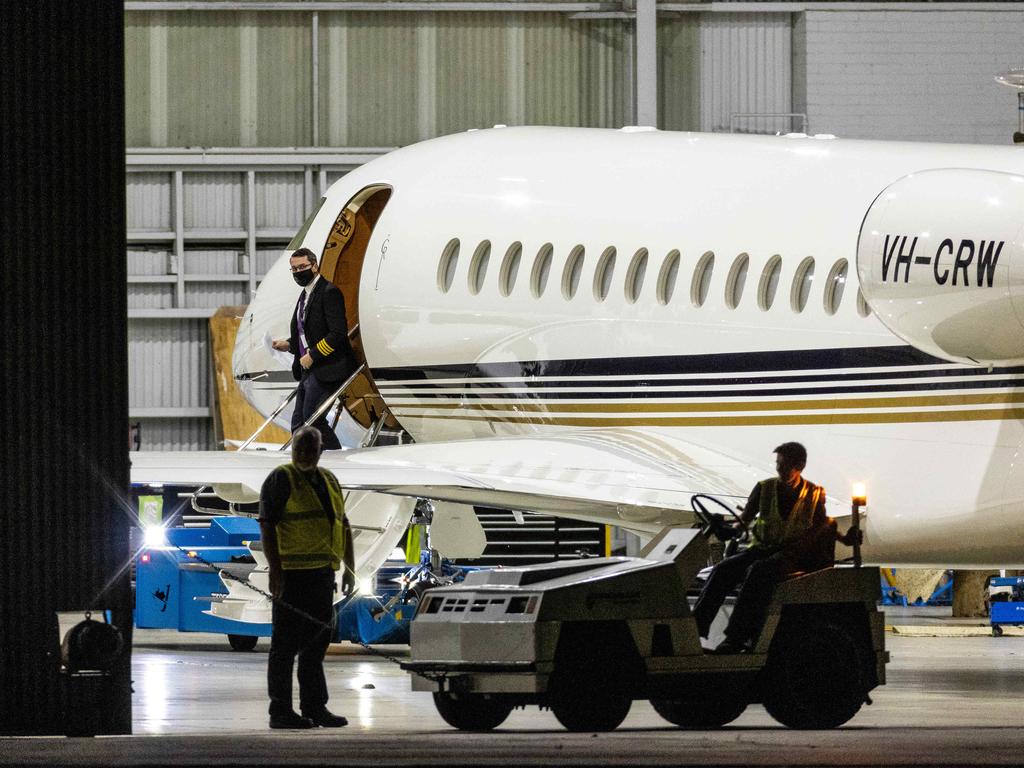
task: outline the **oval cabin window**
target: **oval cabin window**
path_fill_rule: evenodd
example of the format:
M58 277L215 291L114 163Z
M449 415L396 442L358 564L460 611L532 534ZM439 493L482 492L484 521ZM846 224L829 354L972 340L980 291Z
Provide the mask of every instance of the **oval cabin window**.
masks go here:
M694 272L691 284L691 301L695 307L701 307L706 300L710 287L713 272L715 255L710 251L703 254L697 264Z
M861 317L866 318L870 315L871 311L869 306L860 288L858 288L857 295L857 309L858 313Z
M444 248L438 269L437 280L439 290L443 293L447 293L453 284L457 265L460 247L460 241L456 238L452 238Z
M478 294L483 286L488 266L491 248L491 244L489 240L484 240L476 249L470 264L469 277L469 290L474 295Z
M741 301L747 276L749 265L749 256L745 253L741 253L735 260L729 272L726 284L725 295L726 304L731 309L736 309Z
M602 254L598 263L594 278L593 289L595 299L600 302L605 300L610 290L615 265L616 255L616 249L608 246Z
M766 264L759 282L758 291L758 306L763 311L768 311L773 305L777 292L782 266L782 257L777 254L772 256Z
M824 297L824 307L827 314L833 315L837 312L843 298L848 270L848 263L846 259L840 259L831 269L826 283Z
M584 246L578 245L572 249L567 260L563 271L562 288L563 297L567 300L571 300L575 296L577 292L584 263L585 251Z
M627 273L625 285L625 297L628 303L636 303L641 293L645 278L648 259L648 250L645 248L641 248L634 255L632 259Z
M815 264L813 257L806 257L800 264L795 274L791 290L791 306L794 312L801 312L805 309L810 293L813 281Z
M517 241L512 244L507 250L502 262L499 277L499 288L502 296L508 297L512 292L515 286L522 255L522 244Z
M666 305L671 301L675 288L681 259L679 250L672 250L666 256L659 274L657 290L657 299L660 304Z
M538 252L531 275L531 289L535 298L539 298L543 295L546 288L551 269L553 254L553 247L550 243L546 243Z

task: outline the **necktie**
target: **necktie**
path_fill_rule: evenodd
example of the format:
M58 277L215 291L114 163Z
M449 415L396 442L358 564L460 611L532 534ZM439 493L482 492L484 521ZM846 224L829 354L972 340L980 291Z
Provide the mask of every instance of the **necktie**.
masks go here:
M305 355L307 351L306 345L304 342L304 314L307 291L303 289L298 303L297 314L297 325L299 344L299 353L300 357Z

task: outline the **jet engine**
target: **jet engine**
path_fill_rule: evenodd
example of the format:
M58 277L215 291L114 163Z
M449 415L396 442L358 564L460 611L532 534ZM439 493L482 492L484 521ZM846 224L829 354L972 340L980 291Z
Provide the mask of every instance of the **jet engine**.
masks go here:
M901 178L882 191L867 211L858 237L857 266L861 289L871 309L890 330L921 351L953 362L1005 365L1024 363L1024 254L1021 247L1024 230L1024 176L987 170L953 168L921 171Z

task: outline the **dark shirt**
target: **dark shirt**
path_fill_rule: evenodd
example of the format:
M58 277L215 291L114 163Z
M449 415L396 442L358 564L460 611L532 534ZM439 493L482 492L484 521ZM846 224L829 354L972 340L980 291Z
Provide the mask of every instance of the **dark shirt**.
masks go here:
M802 479L796 487L791 487L780 480L777 484L777 491L778 507L781 518L785 521L789 517L795 504L798 500L801 488L806 481ZM746 507L746 513L743 518L750 521L755 517L760 507L761 483L756 483L750 495ZM824 500L824 494L813 514L812 528L822 524L826 521L826 516Z
M281 521L291 490L289 477L284 467L278 467L267 477L262 486L260 494L260 508L259 521L274 525ZM333 524L335 517L325 480L319 471L315 470L310 473L303 473L309 482L320 501L326 517Z

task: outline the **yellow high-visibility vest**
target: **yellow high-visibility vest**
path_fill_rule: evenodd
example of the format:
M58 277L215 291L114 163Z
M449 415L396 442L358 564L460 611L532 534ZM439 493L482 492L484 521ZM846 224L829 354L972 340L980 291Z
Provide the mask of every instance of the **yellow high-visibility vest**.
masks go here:
M293 464L282 465L290 480L290 492L281 521L276 526L278 546L282 569L287 570L313 569L329 566L334 570L338 570L345 556L345 515L343 494L337 479L329 470L315 469L324 480L333 508L333 524L326 514L319 497L305 475Z
M753 525L751 546L773 548L786 545L800 538L812 525L814 512L825 492L823 488L803 479L798 497L788 517L784 520L781 516L778 504L778 478L770 478L759 482L760 490L758 516Z

